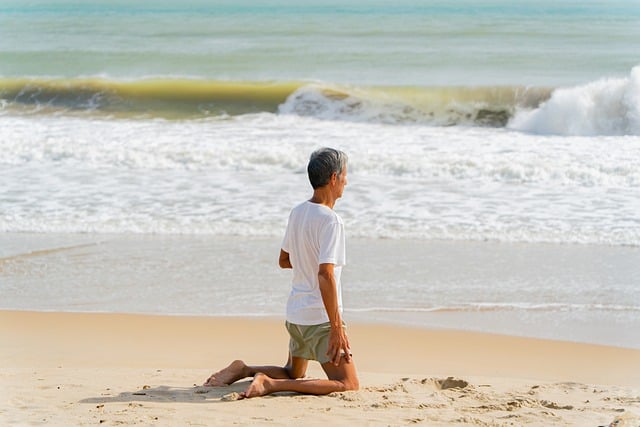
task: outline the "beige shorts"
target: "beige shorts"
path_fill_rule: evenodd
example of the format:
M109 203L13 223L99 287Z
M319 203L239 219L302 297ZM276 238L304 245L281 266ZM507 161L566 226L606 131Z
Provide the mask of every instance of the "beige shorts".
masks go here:
M316 325L300 325L289 323L288 320L285 324L290 336L289 347L290 352L293 357L297 357L309 360L315 360L322 364L330 362L330 358L327 355L331 327L329 322ZM343 322L343 328L347 327Z

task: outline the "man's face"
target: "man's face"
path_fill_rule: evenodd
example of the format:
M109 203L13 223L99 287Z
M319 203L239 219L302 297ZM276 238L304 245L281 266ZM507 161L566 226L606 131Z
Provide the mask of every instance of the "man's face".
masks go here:
M341 174L336 176L336 190L337 198L339 198L343 195L344 188L347 184L347 166L345 165L343 169Z

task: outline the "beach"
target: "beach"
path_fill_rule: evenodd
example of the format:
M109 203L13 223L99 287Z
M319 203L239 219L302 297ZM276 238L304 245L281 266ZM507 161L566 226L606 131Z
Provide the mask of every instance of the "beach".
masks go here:
M293 425L297 424L380 425L608 425L618 419L637 427L640 410L640 351L631 313L549 307L416 309L397 298L395 309L391 291L363 300L378 280L391 284L399 276L408 288L411 277L421 277L424 290L413 290L412 302L429 301L428 282L449 283L463 271L477 279L500 284L508 271L529 282L541 274L550 281L591 268L590 276L609 275L603 265L618 259L613 270L633 276L635 248L587 247L580 245L552 246L355 240L350 241L351 273L345 276L345 316L362 390L319 397L287 394L236 402L250 379L221 389L199 387L207 377L237 358L256 364L281 364L286 360L287 339L283 314L289 277L275 266L278 239L177 236L3 234L0 274L5 296L0 317L0 353L2 402L0 416L3 425ZM311 362L308 376L323 377L320 367ZM359 279L369 284L359 291ZM542 280L536 289L543 294Z
M410 328L356 323L349 326L355 361L360 372L361 390L354 392L336 393L326 396L281 395L237 401L237 394L247 386L247 380L224 388L206 388L199 386L212 373L239 356L249 363L280 363L286 355L287 336L281 319L253 319L105 314L55 313L2 311L0 315L2 404L0 414L3 425L322 425L329 423L340 425L608 425L618 419L637 427L640 408L640 350L447 330ZM308 375L314 378L323 375L318 365L312 365Z
M438 0L277 1L156 0L152 1L7 0L0 2L0 425L173 425L515 425L640 426L640 214L640 33L638 4L629 1L461 0L454 5ZM278 268L278 257L290 209L312 196L306 169L310 153L325 145L348 153L349 182L334 208L344 221L348 256L342 275L344 314L363 385L359 391L319 397L288 395L236 401L248 380L217 390L198 386L210 375L238 357L250 363L283 363L287 344L283 324L292 273ZM323 376L318 365L308 375Z

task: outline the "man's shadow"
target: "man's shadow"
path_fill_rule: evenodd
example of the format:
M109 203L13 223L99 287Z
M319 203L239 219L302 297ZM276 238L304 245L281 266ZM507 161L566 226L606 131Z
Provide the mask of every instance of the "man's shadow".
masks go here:
M240 393L246 390L252 379L248 379L250 380L238 382L228 386L218 387L206 387L202 386L186 387L178 387L161 385L153 388L146 386L142 389L130 392L122 392L116 395L112 395L107 392L98 397L92 397L81 400L80 403L101 404L120 402L177 402L200 403L209 403L233 401L241 399Z

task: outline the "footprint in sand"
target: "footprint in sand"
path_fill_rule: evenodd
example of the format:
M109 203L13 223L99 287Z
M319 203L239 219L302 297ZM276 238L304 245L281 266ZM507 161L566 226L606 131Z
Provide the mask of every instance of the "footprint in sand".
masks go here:
M469 386L469 382L464 380L452 377L445 378L447 379L427 378L423 379L419 382L424 385L428 384L432 385L438 390L444 390L456 388L463 389Z

